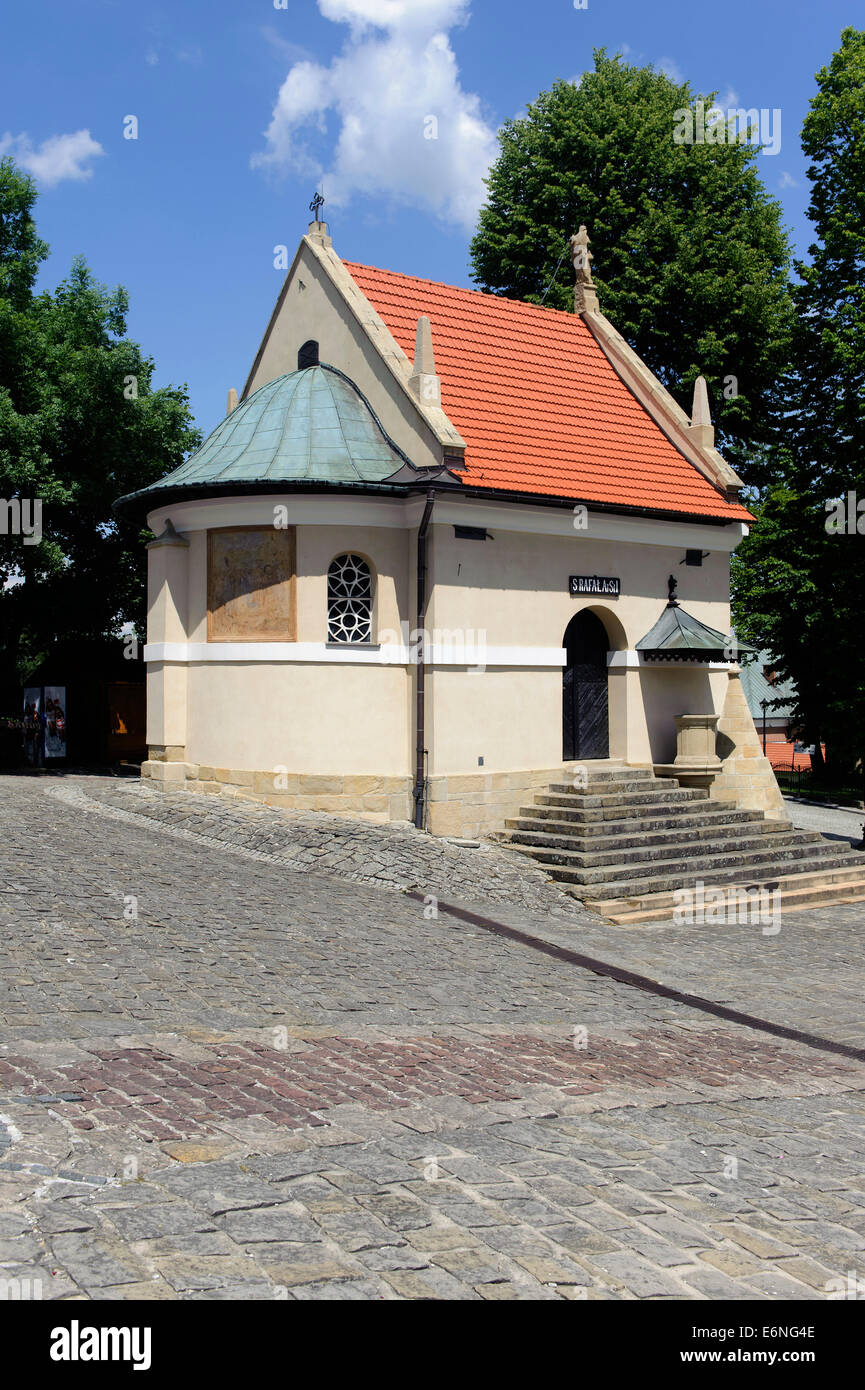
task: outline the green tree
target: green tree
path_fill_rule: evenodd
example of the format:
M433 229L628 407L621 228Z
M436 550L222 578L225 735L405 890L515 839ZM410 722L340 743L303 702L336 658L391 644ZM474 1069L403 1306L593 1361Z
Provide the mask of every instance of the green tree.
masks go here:
M485 290L532 302L573 310L573 271L568 254L555 272L569 235L585 222L590 234L601 309L685 408L690 408L692 383L698 372L706 375L722 446L745 478L759 483L766 478L760 452L772 438L772 393L785 362L792 315L788 284L790 252L778 202L767 194L757 172L755 146L743 143L675 143L676 113L695 105L691 88L649 68L629 65L601 50L595 53L595 67L576 84L559 80L530 105L526 117L506 121L500 133L500 153L487 178L488 195L471 248L473 278Z
M777 479L759 506L760 523L738 551L734 568L734 599L742 634L770 649L778 667L798 688L797 715L810 740L826 739L828 757L842 773L865 755L865 644L862 639L865 596L865 32L847 28L829 65L817 72L817 90L803 125L803 147L811 162L808 172L812 187L809 214L816 235L808 264L796 264L800 282L794 290L797 313L792 366L782 385L787 445L775 455Z
M192 424L185 387L152 388L154 364L126 334L127 294L120 286L111 291L96 282L82 259L75 259L69 277L54 292L34 293L35 278L49 248L37 236L32 213L37 193L32 182L7 159L0 161L0 500L22 502L25 516L37 499L41 501L41 539L31 545L21 534L0 534L0 674L9 689L58 640L114 637L129 620L142 629L145 600L145 568L141 526L114 518L111 504L120 495L145 485L179 464L201 437Z

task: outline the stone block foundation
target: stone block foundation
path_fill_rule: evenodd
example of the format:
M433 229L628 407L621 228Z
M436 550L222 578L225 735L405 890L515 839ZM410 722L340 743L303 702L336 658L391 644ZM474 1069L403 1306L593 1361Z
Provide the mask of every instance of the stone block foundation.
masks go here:
M429 781L427 815L427 828L435 835L468 838L483 838L504 828L506 819L517 815L521 808L532 803L535 793L541 793L553 783L573 783L576 767L601 768L622 765L599 761L590 763L564 763L551 768L503 773L473 774L431 777Z
M296 811L322 811L378 822L413 820L413 779L370 775L302 774L236 770L192 764L183 760L184 749L171 749L172 760L163 755L169 750L150 750L150 759L142 764L142 776L155 788L187 791L260 801L272 806ZM428 786L426 828L434 835L481 839L504 828L504 823L552 783L572 782L576 768L585 764L569 763L544 769L431 777ZM589 766L614 766L601 762Z
M409 820L412 814L411 778L368 775L297 774L217 768L154 756L155 750L150 750L151 756L142 766L142 775L153 787L168 790L183 789L192 792L259 801L278 808L301 811L321 811L377 822Z

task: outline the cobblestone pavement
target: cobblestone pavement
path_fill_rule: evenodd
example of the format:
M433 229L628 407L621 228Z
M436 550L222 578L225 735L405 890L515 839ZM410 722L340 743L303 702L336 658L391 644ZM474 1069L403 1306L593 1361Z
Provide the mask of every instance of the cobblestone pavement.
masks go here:
M792 823L798 828L808 830L816 830L828 836L847 839L856 844L862 841L863 827L863 811L859 809L850 809L834 806L823 806L785 796L785 806Z
M861 910L845 908L786 916L776 938L752 928L610 928L502 848L469 850L401 830L148 791L96 779L0 778L0 1278L58 1299L490 1299L825 1299L833 1281L865 1274L865 1064L732 1024L608 979L453 919L431 899L483 908L490 916L763 1016L861 1045ZM427 897L425 906L398 891L409 886Z
M473 898L480 904L500 903L546 915L579 918L583 907L554 885L536 864L491 842L440 840L402 823L374 824L324 813L278 812L252 800L229 800L201 794L158 792L139 782L84 778L48 788L71 803L85 807L95 801L119 818L135 816L139 825L150 821L175 835L242 847L248 852L274 858L295 871L317 870L369 884L400 889L418 888L445 897Z

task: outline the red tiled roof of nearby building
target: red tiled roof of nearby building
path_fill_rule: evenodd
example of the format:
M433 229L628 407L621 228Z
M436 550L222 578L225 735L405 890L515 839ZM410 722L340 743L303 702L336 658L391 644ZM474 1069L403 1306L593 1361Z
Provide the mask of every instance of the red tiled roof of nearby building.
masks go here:
M427 315L431 321L436 368L442 383L442 408L466 441L467 485L733 520L752 520L744 506L730 501L688 461L626 387L578 315L347 262L349 273L409 358L413 359L418 316Z

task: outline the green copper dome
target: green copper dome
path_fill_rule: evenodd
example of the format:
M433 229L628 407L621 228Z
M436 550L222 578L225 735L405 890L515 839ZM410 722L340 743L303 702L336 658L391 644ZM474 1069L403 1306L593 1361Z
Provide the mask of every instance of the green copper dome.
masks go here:
M143 490L118 500L118 511L135 502L158 502L159 495L169 492L176 497L188 488L201 497L211 488L222 492L234 485L247 492L259 484L268 489L277 483L380 483L398 472L409 461L387 435L357 387L338 370L322 363L282 376L262 386L232 411L215 429L200 448L174 471Z

